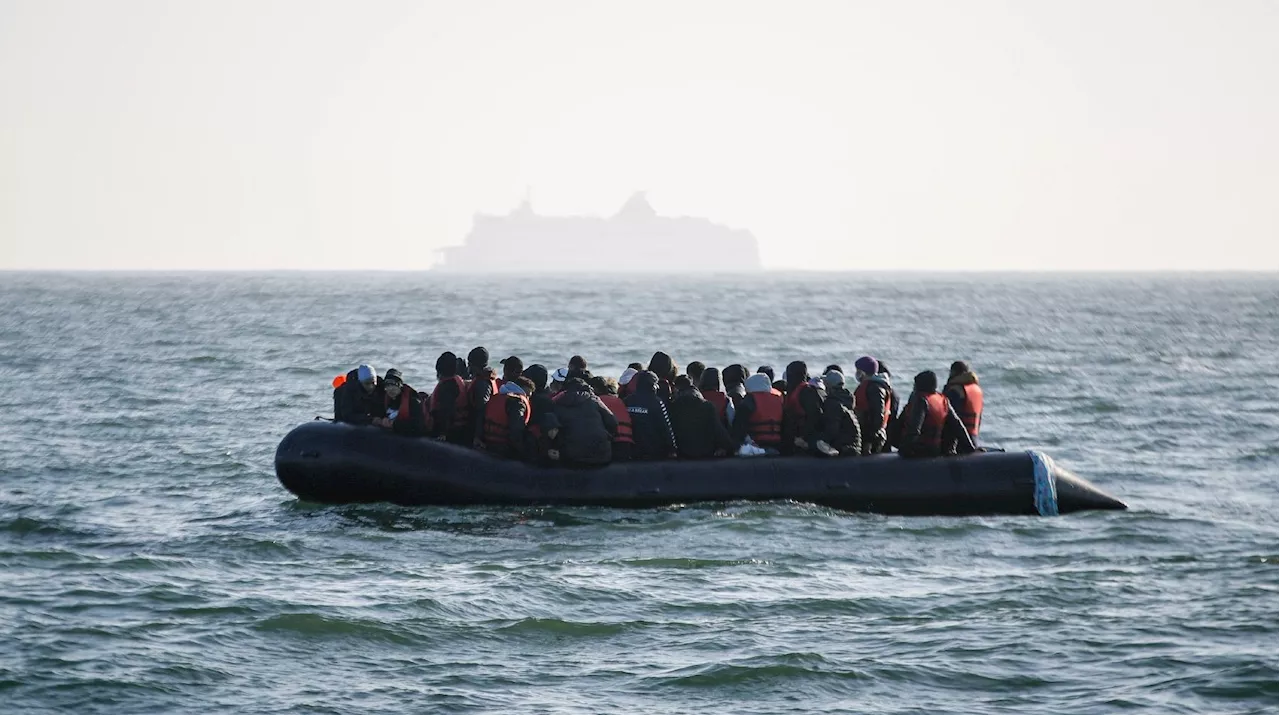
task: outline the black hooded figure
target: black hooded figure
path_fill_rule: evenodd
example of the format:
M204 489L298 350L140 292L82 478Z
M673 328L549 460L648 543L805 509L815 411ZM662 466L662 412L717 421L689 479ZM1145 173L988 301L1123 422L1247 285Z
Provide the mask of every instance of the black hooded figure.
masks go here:
M531 410L530 431L536 435L536 463L549 464L548 450L552 448L552 440L557 437L560 424L554 410L554 402L546 387L550 375L544 365L534 363L525 369L523 375L532 381L536 390L530 397Z
M787 399L785 403L782 437L782 449L784 454L810 451L815 447L817 439L821 438L823 429L823 408L824 392L810 384L806 364L802 361L794 361L787 365L785 373Z
M566 379L564 390L554 400L553 411L561 425L557 438L553 441L559 451L560 462L569 466L601 466L610 463L612 454L612 441L617 429L617 419L609 409L603 405L584 381L577 377Z
M678 457L685 459L702 459L727 455L733 448L728 431L715 406L704 398L688 376L680 376L676 382L676 393L670 405L670 416L678 449Z
M488 350L483 347L475 347L469 352L466 360L469 373L472 377L468 393L468 403L470 407L472 433L474 446L479 447L483 445L483 435L484 415L489 401L497 391L497 373L488 364L490 357Z
M902 429L899 451L903 457L932 457L973 453L975 448L964 424L947 399L937 392L938 382L936 374L930 370L915 375L914 389L901 416ZM931 443L926 426L928 401L935 401L945 412L940 430L940 444Z
M652 372L642 371L633 377L635 391L624 400L632 419L635 444L633 448L633 460L655 460L666 459L675 454L677 445L666 403L656 394L657 378Z
M711 367L705 369L697 385L699 391L704 399L715 406L719 418L726 428L731 424L734 410L731 402L721 383L721 373L717 368Z
M655 375L657 382L654 392L668 405L674 392L674 382L677 376L677 369L675 363L670 356L663 352L657 350L651 358L647 370Z
M446 351L436 360L437 384L430 398L429 408L432 424L432 434L438 439L445 439L453 444L471 445L473 436L469 412L465 406L465 389L463 380L457 373L458 360L452 352Z
M748 376L745 366L739 364L733 364L724 368L722 375L725 393L736 408L741 400L746 397L745 382Z

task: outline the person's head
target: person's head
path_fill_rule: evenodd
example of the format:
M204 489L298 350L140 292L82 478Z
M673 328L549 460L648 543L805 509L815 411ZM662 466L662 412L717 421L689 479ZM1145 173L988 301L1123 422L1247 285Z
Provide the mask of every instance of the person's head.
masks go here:
M655 393L658 382L658 377L651 371L645 370L636 374L632 381L635 383L635 392L641 394L651 394Z
M748 393L769 393L772 387L768 375L761 373L757 373L748 377L745 382L745 387Z
M528 379L533 383L536 392L545 390L548 382L548 373L546 367L536 363L531 365L524 370L523 376Z
M657 351L652 356L647 369L649 372L653 372L659 379L674 380L676 376L676 370L675 363L669 355L661 351Z
M823 376L822 380L827 390L832 391L845 386L845 378L843 373L838 370L828 370Z
M462 357L455 357L455 374L456 374L464 379L471 379L472 375L466 362Z
M383 379L384 390L388 397L392 399L398 398L402 389L404 384L401 372L397 369L393 368L387 371Z
M694 384L688 375L681 375L676 378L674 386L677 391L684 391L693 390Z
M569 368L576 369L580 371L587 371L588 367L586 359L579 355L574 355L569 359L568 366Z
M567 368L566 379L576 378L581 379L585 382L591 377L591 373L584 369L573 367Z
M767 375L770 382L775 381L775 372L772 366L766 365L762 365L757 368L756 374L763 374Z
M638 373L642 371L631 367L629 367L623 371L616 383L621 386L629 384Z
M637 362L629 363L628 368L636 371L637 372L643 371L644 367L641 363Z
M732 364L723 369L722 375L723 381L726 388L744 383L747 377L746 368L739 364Z
M788 364L785 371L787 385L789 390L793 389L798 385L808 381L807 364L803 361L796 360Z
M951 364L950 368L949 377L952 378L962 375L971 371L966 362L962 361L956 361Z
M565 389L565 383L568 379L568 368L559 368L551 375L551 381L547 389L553 394L557 394Z
M510 381L521 389L526 395L532 395L537 389L535 383L529 378L522 375L515 378Z
M697 386L701 391L713 391L718 392L723 391L723 387L721 383L721 376L720 371L716 368L712 367L706 369L702 374Z
M458 375L458 360L452 352L446 351L440 355L435 364L438 379L442 379L451 378Z
M593 376L586 381L592 390L597 396L614 395L618 395L617 382L610 378L602 376Z
M521 358L514 356L510 356L501 361L502 369L502 376L504 381L513 381L517 378L522 375L524 368Z
M833 372L837 372L843 375L844 371L838 364L832 364L827 366L824 369L822 374L825 376L826 373Z
M578 393L580 392L587 393L591 392L590 388L583 379L576 377L567 379L564 383L563 392Z
M785 380L775 380L772 384L772 388L786 395L789 390L789 386Z
M855 376L860 381L870 376L878 374L879 369L879 363L875 358L868 356L862 356L855 361Z
M484 347L475 347L468 353L467 360L467 365L470 372L474 375L479 373L484 367L488 366L489 358L489 351Z
M367 393L373 392L377 384L377 377L375 369L370 365L366 364L362 364L358 366L356 373L357 380L363 390Z
M938 383L937 375L932 371L927 370L917 374L914 378L914 390L919 393L927 394L936 392Z
M698 385L706 367L704 363L700 361L693 361L686 366L686 373L694 385Z

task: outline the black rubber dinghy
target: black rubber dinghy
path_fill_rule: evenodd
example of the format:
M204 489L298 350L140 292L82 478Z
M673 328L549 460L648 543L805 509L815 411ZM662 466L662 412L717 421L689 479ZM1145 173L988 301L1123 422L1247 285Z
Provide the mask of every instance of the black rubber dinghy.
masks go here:
M274 464L280 483L303 500L332 504L386 502L402 505L553 505L637 508L704 502L793 500L849 511L901 515L1049 515L1094 509L1125 509L1127 505L1035 452L990 452L950 458L904 459L895 454L845 458L793 457L757 457L691 461L633 462L592 469L542 468L429 439L401 437L377 428L318 421L298 425L278 445Z

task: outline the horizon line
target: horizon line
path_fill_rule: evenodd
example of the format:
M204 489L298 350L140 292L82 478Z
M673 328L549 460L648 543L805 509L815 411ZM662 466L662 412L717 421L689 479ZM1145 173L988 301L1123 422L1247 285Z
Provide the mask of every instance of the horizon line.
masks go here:
M1260 274L1280 274L1280 265L1273 269L1241 268L1066 268L868 268L844 269L796 268L765 268L730 270L714 270L649 271L645 270L556 271L542 270L527 271L509 270L488 271L438 270L431 268L409 269L401 268L251 268L115 267L91 268L0 268L0 273L211 273L330 273L429 274L452 277L512 276L566 276L687 277L703 275L758 275L762 273L785 274L1079 274Z

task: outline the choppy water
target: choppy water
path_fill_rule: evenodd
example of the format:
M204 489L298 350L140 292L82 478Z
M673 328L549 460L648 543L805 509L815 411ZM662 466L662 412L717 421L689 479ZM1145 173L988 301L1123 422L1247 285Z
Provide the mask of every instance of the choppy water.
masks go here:
M0 648L0 711L38 712L461 712L1274 713L1277 709L1277 303L1276 276L953 277L837 275L769 279L483 280L423 275L0 275ZM980 374L988 396L984 436L1009 448L1040 448L1131 504L1132 511L1043 518L896 518L846 514L799 504L721 504L638 512L591 509L455 509L300 505L273 478L274 445L292 425L331 410L329 379L361 360L399 368L422 390L439 351L477 345L557 366L578 351L607 374L662 347L683 362L851 364L863 352L881 355L901 378L967 357Z

